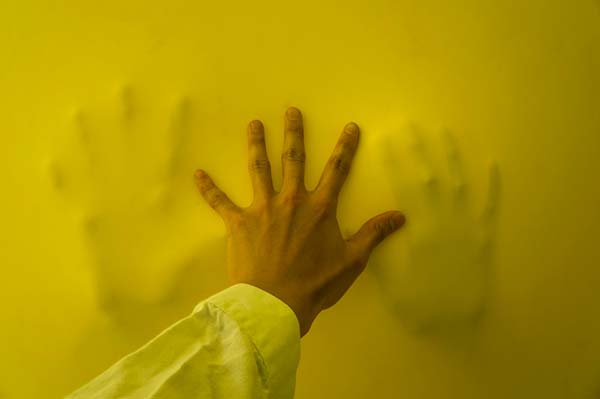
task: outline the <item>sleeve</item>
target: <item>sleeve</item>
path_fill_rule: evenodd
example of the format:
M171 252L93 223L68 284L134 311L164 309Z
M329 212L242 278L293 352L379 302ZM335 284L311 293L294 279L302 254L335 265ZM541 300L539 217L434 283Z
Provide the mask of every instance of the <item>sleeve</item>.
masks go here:
M300 334L298 321L292 309L276 297L256 287L245 284L236 284L198 304L192 314L171 326L138 350L126 356L100 375L65 399L110 399L115 398L139 399L158 398L183 399L199 398L214 399L228 398L245 399L290 399L294 396L296 372L300 356Z

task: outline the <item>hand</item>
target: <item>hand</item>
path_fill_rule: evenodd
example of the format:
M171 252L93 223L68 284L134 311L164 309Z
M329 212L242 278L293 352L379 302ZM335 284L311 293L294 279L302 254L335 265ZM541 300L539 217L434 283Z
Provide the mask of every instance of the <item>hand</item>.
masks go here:
M314 191L307 191L304 184L304 166L305 158L302 115L298 109L291 107L286 111L284 145L282 156L283 178L281 193L273 189L270 164L266 151L264 130L261 121L255 120L248 125L249 167L255 197L251 205L244 209L237 206L219 189L204 171L198 170L195 175L198 187L205 200L224 220L228 237L228 273L232 284L245 283L258 287L278 297L293 309L299 321L302 336L307 333L319 312L334 305L344 294L364 269L371 252L383 239L404 224L404 214L392 211L381 214L367 221L357 233L345 239L341 234L336 217L338 194L349 172L351 163L358 145L359 129L355 123L347 123Z

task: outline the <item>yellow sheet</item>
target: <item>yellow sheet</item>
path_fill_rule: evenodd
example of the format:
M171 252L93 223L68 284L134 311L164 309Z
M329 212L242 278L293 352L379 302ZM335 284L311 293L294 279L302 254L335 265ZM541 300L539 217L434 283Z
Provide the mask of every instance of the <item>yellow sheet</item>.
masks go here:
M343 231L352 231L375 212L397 208L407 210L407 229L381 247L367 271L337 307L324 313L303 342L297 398L588 398L600 394L600 258L596 243L600 234L600 8L598 2L433 0L250 2L20 0L0 4L1 169L0 232L2 275L0 282L0 398L56 398L68 393L187 313L197 301L226 287L224 227L194 191L191 175L195 167L204 167L240 205L252 200L246 165L245 123L256 117L265 122L276 188L280 182L279 158L284 109L291 104L302 109L306 119L307 187L313 187L344 123L354 119L362 128L361 146L340 204L339 218Z

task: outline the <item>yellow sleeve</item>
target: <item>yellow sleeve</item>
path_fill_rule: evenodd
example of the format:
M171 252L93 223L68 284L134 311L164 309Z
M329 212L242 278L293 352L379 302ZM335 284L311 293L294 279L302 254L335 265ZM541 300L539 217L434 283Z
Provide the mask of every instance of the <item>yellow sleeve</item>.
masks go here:
M139 349L123 358L103 373L70 395L66 399L110 399L114 398L141 399L158 398L183 399L199 398L208 399L259 399L263 398L290 399L294 396L296 371L300 356L300 337L298 320L291 308L273 295L248 284L236 284L198 304L191 315L177 322Z

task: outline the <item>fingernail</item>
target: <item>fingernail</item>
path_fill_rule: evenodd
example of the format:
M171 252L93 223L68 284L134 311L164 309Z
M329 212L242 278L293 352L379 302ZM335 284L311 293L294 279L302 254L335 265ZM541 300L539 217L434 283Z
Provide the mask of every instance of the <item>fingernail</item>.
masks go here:
M391 218L390 220L390 224L393 230L395 230L401 227L405 224L406 219L404 214L400 212L396 212Z
M345 127L345 131L349 134L356 134L359 132L359 128L357 124L353 122L349 122Z
M287 110L286 115L288 119L293 121L302 119L301 118L301 114L299 110L297 108L293 107L289 107Z

